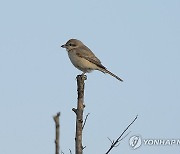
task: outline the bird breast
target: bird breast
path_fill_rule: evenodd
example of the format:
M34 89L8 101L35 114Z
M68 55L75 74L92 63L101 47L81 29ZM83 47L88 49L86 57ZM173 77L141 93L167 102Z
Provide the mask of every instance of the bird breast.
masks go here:
M98 68L97 65L94 64L90 62L84 58L80 57L76 54L76 51L72 50L68 52L68 55L73 65L77 68L85 73L87 72L91 72L92 70L96 70Z

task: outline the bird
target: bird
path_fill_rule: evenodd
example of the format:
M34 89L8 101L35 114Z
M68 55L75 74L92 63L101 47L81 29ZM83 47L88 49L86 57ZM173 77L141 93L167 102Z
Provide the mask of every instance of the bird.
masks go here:
M65 48L68 53L69 58L73 65L78 69L83 72L82 75L86 74L84 73L89 73L95 70L101 71L101 72L109 74L117 79L122 82L123 80L119 77L111 72L104 66L103 66L101 62L90 49L79 40L77 39L69 39L65 44L60 47Z

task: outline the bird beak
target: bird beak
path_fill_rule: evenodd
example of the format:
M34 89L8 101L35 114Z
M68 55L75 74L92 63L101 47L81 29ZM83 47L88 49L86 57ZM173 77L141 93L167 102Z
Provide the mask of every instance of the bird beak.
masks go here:
M63 45L60 47L65 48L66 48L66 45Z

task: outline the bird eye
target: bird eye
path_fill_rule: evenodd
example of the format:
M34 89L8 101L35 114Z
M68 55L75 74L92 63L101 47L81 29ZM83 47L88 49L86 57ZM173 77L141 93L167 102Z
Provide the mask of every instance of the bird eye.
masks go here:
M69 43L69 46L77 46L75 44Z

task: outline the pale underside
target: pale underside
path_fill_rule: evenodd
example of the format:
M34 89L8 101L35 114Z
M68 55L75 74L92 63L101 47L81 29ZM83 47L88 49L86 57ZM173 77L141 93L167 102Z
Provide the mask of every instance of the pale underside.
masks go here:
M94 70L98 70L102 71L102 69L95 64L93 64L93 63L89 61L84 58L81 57L76 54L77 53L73 51L69 51L71 52L68 52L68 55L72 63L76 68L80 70L84 73L88 73Z

